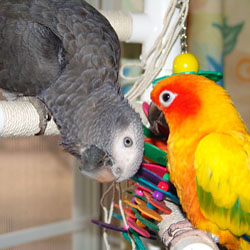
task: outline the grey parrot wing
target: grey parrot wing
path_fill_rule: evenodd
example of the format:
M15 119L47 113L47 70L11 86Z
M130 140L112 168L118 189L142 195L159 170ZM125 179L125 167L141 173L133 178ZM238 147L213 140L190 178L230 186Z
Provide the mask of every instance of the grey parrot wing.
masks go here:
M43 89L49 86L51 82L55 81L65 66L66 62L66 53L63 48L61 40L47 27L42 24L36 22L29 16L29 5L30 1L19 2L15 4L14 1L1 1L0 4L0 88L13 92L21 93L25 95L37 95Z
M106 19L102 16L98 14L94 8L82 0L61 1L55 0L50 1L48 0L41 1L31 0L18 1L2 0L0 3L0 35L1 39L0 54L0 87L11 91L18 92L28 95L37 95L42 90L50 86L62 73L66 65L74 56L74 64L76 60L75 56L81 48L85 48L86 53L95 53L90 46L94 38L90 35L97 33L112 46L114 59L110 58L110 51L100 50L105 62L101 61L101 64L104 64L118 72L118 64L120 56L120 50L118 38ZM92 68L100 66L100 60L92 57L90 62ZM81 65L81 58L79 58L78 67L82 66L86 68L89 65ZM103 72L104 75L108 73ZM117 83L117 81L112 82Z
M65 63L65 59L66 53L63 48L60 40L47 28L39 24L22 21L4 20L0 16L0 34L1 38L0 43L0 88L13 92L21 93L25 95L34 96L40 93L45 88L49 86L52 82L56 80L60 73L64 69Z

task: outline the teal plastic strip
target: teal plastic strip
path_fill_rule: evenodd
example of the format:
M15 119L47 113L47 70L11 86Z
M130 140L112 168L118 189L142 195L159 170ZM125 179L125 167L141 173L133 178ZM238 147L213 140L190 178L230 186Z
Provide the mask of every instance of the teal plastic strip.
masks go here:
M144 246L141 240L140 239L139 235L136 231L131 228L130 227L130 231L133 235L136 245L136 250L147 250ZM129 241L130 244L132 244L131 239L129 237L128 233L124 232L123 231L122 236L128 241Z
M138 233L134 230L131 228L130 229L130 230L132 233L133 234L136 245L137 248L138 246L138 250L147 250L144 246L140 238Z

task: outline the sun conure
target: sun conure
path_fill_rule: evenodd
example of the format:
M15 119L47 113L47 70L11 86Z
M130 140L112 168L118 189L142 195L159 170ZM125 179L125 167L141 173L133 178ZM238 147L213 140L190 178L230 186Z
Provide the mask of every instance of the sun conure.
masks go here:
M170 133L168 140L168 164L171 180L175 186L183 209L191 223L197 228L219 236L219 243L230 249L250 249L250 244L245 240L250 234L250 136L239 114L233 104L230 97L225 90L214 82L205 77L193 74L182 74L168 77L157 84L151 94L151 98L155 105L162 110L169 127Z

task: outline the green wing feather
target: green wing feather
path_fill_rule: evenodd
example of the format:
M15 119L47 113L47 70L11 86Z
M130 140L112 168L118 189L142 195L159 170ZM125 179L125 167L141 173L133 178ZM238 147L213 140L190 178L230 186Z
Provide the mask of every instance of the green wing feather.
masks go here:
M227 134L211 133L201 140L196 150L195 157L196 182L198 198L201 210L205 217L216 224L222 229L228 229L235 235L240 236L245 234L250 235L250 139L249 135L245 135L237 133Z

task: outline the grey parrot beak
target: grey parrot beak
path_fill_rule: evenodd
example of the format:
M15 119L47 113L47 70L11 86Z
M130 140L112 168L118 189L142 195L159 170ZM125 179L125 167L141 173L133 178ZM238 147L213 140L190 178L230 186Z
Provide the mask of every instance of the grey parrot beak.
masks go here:
M106 155L104 159L101 161L99 166L100 166L99 170L95 173L96 175L95 179L100 182L109 182L114 181L119 182L122 174L122 169L119 167L114 167L115 164L113 164L113 159L107 155Z
M106 182L119 181L120 176L121 178L122 171L119 167L115 167L115 165L111 156L110 156L102 150L97 147L93 145L91 145L91 146L82 150L81 155L81 164L79 167L82 174L86 175L95 180L102 183Z
M114 175L112 170L110 166L106 165L99 165L99 167L95 169L90 171L91 170L86 170L85 168L81 167L80 168L81 173L84 175L86 175L92 179L98 182L100 182L102 183L115 181L117 177Z
M106 153L95 145L92 145L87 148L82 148L81 151L81 164L79 167L82 174L86 175L95 180L99 182L110 182L115 180L116 178L112 171L113 161L112 163L112 158Z
M107 168L111 170L111 173L114 179L112 180L118 182L121 177L122 173L122 169L119 167L114 167L115 164L113 164L113 159L109 156L107 154L103 161L103 164L104 168Z

